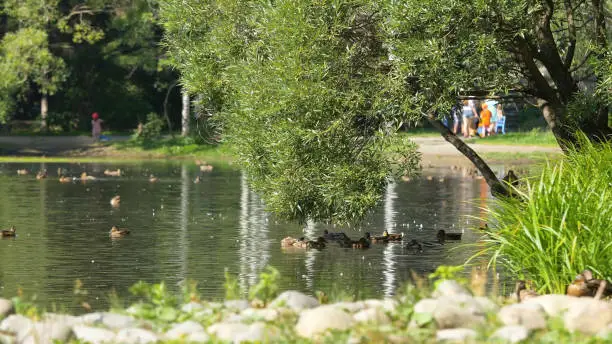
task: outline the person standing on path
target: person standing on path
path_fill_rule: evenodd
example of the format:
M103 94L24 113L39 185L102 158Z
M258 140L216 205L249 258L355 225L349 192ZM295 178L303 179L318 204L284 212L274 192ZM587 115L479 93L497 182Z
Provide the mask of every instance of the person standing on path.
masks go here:
M480 114L480 122L479 127L482 128L481 131L481 137L484 137L489 136L490 132L490 121L492 116L492 112L488 109L488 107L487 103L484 103L480 106L482 106L482 110Z
M462 115L463 119L462 128L462 132L464 137L470 137L474 134L472 134L473 118L479 116L474 106L473 102L466 99L463 100Z
M99 141L101 134L101 125L103 121L99 118L99 116L97 112L92 113L92 138L95 142Z
M487 104L488 109L491 113L490 125L488 129L489 131L489 135L493 134L495 132L495 128L498 117L498 107L501 107L501 105L497 100L493 99L488 99L484 102Z

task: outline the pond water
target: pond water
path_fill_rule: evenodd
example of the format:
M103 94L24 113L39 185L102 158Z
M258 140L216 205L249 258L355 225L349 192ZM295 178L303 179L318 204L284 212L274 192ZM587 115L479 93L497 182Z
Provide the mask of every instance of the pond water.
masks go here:
M69 309L77 307L72 293L75 280L80 279L88 293L89 302L95 310L108 306L108 294L113 290L122 298L128 298L128 288L137 281L158 282L163 280L175 291L184 279L196 280L204 299L219 299L223 297L224 269L236 276L243 291L256 282L258 274L269 264L281 272L280 289L296 289L312 293L318 290L361 298L391 296L411 277L411 271L423 274L433 271L438 265L460 265L478 249L478 245L463 247L464 243L477 243L482 233L470 230L480 224L468 217L482 215L478 207L484 204L488 191L485 181L470 176L465 169L440 168L427 170L422 177L412 181L390 184L382 203L360 227L341 229L318 223L298 224L281 221L265 211L264 203L248 188L243 173L229 167L217 166L211 173L201 173L193 163L91 164L40 164L0 163L0 229L15 225L18 237L0 240L0 296L13 297L21 290L26 297L35 296L38 304ZM366 231L381 233L386 229L392 233L404 232L409 239L434 240L437 230L466 231L461 242L448 242L442 247L416 252L399 244L375 245L369 250L344 249L330 243L324 250L282 251L279 240L287 236L317 237L326 229L333 231L343 230L356 240ZM69 176L78 176L84 171L98 179L86 182L59 183L55 172L61 166ZM24 168L35 172L43 168L51 172L48 179L36 180L33 175L19 177L15 171ZM118 240L111 240L108 233L113 224L131 230L131 234ZM124 173L123 177L104 177L103 170L121 168ZM114 195L121 195L120 208L112 208L109 202ZM160 178L158 184L147 181L150 173ZM202 181L196 185L192 180L201 174ZM503 167L497 167L496 172L503 174Z

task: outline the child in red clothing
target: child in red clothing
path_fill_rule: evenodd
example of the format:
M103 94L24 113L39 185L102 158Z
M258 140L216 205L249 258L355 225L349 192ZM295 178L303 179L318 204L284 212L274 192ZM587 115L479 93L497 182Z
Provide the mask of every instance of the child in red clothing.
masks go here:
M103 122L99 117L98 113L96 112L95 111L92 115L92 137L94 141L98 141L100 139L101 131L101 123Z

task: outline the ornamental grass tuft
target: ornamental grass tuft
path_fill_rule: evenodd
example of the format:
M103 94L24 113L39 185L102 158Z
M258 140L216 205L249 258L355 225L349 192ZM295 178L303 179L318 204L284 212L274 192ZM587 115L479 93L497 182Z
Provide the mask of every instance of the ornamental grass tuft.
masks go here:
M499 264L517 277L533 281L539 292L554 293L565 293L567 285L584 269L591 269L597 278L612 280L612 144L608 143L598 145L590 143L585 137L580 143L580 149L574 149L559 162L546 164L537 178L522 181L523 185L515 191L519 197L497 199L487 210L491 226L485 238L486 246L480 253L489 255L492 267Z

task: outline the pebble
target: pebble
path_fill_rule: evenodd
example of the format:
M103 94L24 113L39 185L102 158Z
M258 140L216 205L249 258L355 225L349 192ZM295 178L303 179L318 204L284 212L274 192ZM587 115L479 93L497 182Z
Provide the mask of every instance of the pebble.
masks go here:
M498 317L504 325L522 325L529 329L541 329L547 327L545 313L542 307L536 303L531 303L523 302L525 303L514 304L503 307L498 313Z
M200 324L194 321L187 321L182 323L176 324L165 334L165 338L172 340L178 340L191 335L195 333L201 333L205 332L204 327Z
M263 322L256 322L249 325L241 323L219 323L211 325L208 329L208 333L223 341L229 341L234 343L249 342L265 342L272 341L279 337L279 332L274 328L268 328Z
M451 296L464 295L471 296L471 293L463 286L457 282L453 280L442 280L438 285L436 289L432 294L433 298L437 298L441 296Z
M608 325L612 324L612 303L600 300L596 300L591 298L581 298L580 302L577 302L572 305L564 316L564 322L566 329L573 332L576 331L588 334L594 335L607 328Z
M391 323L389 316L385 313L383 309L379 308L371 308L360 311L353 315L354 322L362 323L360 322L366 323L370 323L384 325Z
M224 307L231 310L238 311L242 311L250 307L249 301L245 300L228 300L224 302Z
M90 313L82 316L81 319L84 324L91 325L103 325L108 328L116 330L130 327L134 326L136 322L134 318L130 316L115 313L105 312L99 312L95 313Z
M564 313L573 305L580 302L581 298L570 296L558 294L548 294L524 300L523 304L536 304L540 306L545 311L548 316L560 316Z
M82 342L87 342L93 344L109 343L114 342L115 337L115 333L107 329L93 327L82 325L75 325L72 330L76 338Z
M457 294L453 297L447 296L443 296L439 298L436 306L432 314L435 321L440 329L468 327L472 327L485 322L485 312L481 305L471 296L463 294Z
M456 328L454 329L444 329L436 331L436 339L439 341L465 341L472 338L475 338L477 335L476 331L466 328Z
M321 306L313 309L302 311L299 317L298 323L296 325L296 330L297 334L303 337L309 338L317 334L323 333L328 330L344 330L349 328L354 322L352 317L347 313L332 306Z
M158 341L158 338L156 334L150 331L138 328L126 328L119 331L116 336L115 341L119 343L132 344L140 344L153 343Z
M14 313L14 309L12 301L6 299L0 298L0 318L3 318L13 313Z
M308 309L313 308L319 306L319 301L315 298L311 296L305 294L298 291L285 291L279 295L276 299L271 302L270 307L274 307L285 306L295 311L299 311L303 309Z
M497 339L503 340L504 342L515 343L522 341L528 338L529 334L529 329L524 326L519 326L513 325L511 326L505 326L496 330L492 336L492 338Z
M263 309L248 308L243 311L240 315L246 318L269 321L273 321L277 319L280 315L278 310L274 309L267 308Z
M34 326L34 322L28 318L22 315L14 314L9 316L0 323L0 331L11 332L15 334L18 341L20 341L27 336L27 335Z

